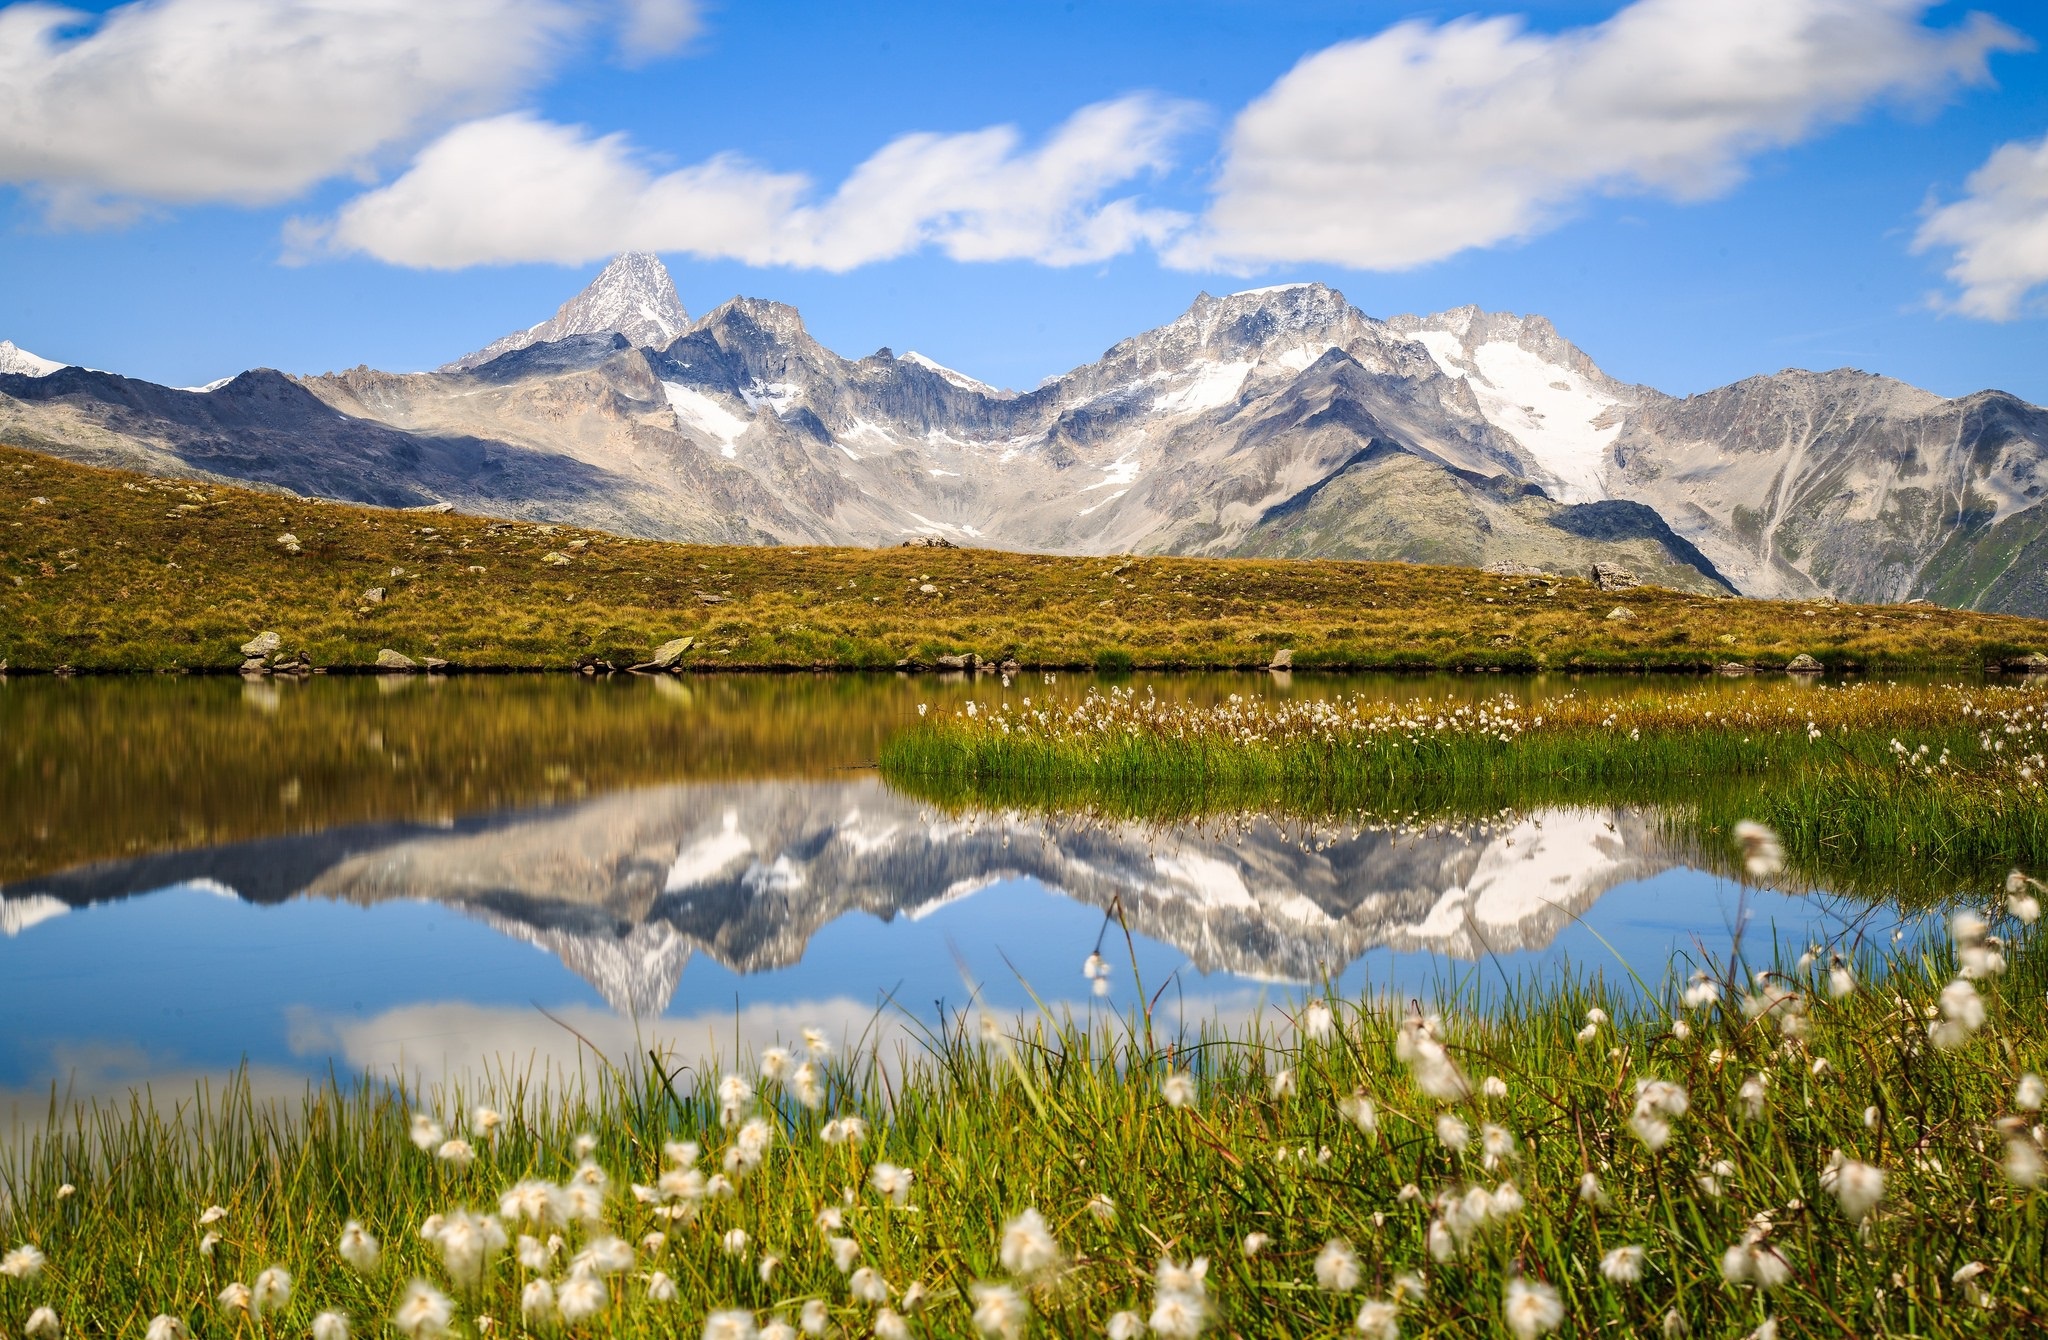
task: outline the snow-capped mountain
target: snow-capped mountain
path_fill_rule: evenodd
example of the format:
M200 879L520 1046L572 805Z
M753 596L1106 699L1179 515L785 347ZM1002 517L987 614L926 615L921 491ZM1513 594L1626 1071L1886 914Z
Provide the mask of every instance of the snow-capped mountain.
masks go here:
M299 379L252 371L201 397L80 370L0 381L0 436L102 463L260 481L311 494L398 505L445 501L465 509L697 542L890 544L918 535L1035 552L1353 557L1584 571L1596 560L1618 561L1649 581L1704 592L1894 600L1921 595L1976 608L2048 614L2047 412L1994 390L1951 401L1864 374L1786 372L1681 400L1609 377L1541 317L1457 310L1378 320L1316 282L1199 296L1184 314L1024 393L1003 391L916 353L847 359L817 343L794 307L741 296L689 321L659 260L624 256L550 320L430 375L354 371Z
M668 271L657 257L644 253L624 253L611 260L590 285L566 303L548 320L509 334L444 366L443 372L463 371L520 348L581 335L620 333L636 345L662 348L681 334L691 323Z
M0 340L0 374L36 377L46 376L59 370L66 365L36 355L15 345L11 340Z

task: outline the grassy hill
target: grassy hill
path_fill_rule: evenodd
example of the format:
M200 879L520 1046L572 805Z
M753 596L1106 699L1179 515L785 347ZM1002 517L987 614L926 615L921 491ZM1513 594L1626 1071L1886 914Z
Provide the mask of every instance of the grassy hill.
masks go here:
M74 465L0 446L0 665L93 670L228 669L240 664L239 644L266 630L322 667L369 667L383 648L464 668L567 668L588 655L629 666L672 637L695 636L689 668L877 668L956 652L1044 667L1260 667L1285 647L1298 668L1701 668L1729 660L1776 666L1803 652L1836 669L1972 667L2048 648L2048 622L1932 608L1733 600L1648 588L1606 594L1581 577L1501 577L1463 568L1334 561L1042 556L982 550L695 547L533 523L374 509Z

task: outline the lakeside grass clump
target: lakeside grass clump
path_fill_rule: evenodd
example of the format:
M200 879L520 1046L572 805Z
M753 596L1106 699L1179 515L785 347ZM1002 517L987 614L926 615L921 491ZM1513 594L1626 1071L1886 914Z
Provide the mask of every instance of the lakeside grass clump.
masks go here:
M672 639L694 638L684 669L884 668L969 653L1031 667L1173 668L1262 667L1287 649L1296 668L1698 669L1729 661L1781 666L1803 653L1834 669L1977 667L2048 651L2041 621L1936 608L1725 599L1652 588L1605 593L1582 576L1506 577L1468 569L1344 561L1045 556L974 549L695 547L537 523L357 507L215 484L84 467L0 445L0 665L97 671L232 670L243 661L238 647L267 630L320 667L370 668L384 649L465 668L568 668L589 657L632 666Z
M1801 875L1849 891L1880 881L1885 892L1992 877L2015 862L2048 864L2048 688L2032 685L1755 683L1608 697L1564 695L1531 702L1505 694L1480 702L1353 695L1285 700L1239 697L1220 704L1194 704L1115 687L1074 702L1035 701L1029 692L992 692L946 707L885 742L880 765L892 783L945 806L1089 810L1122 818L1168 819L1259 810L1407 823L1467 818L1541 806L1654 805L1701 837L1723 834L1750 815L1778 829Z
M1267 1336L1988 1336L2038 1334L2048 1323L2048 1205L2043 1199L2044 959L2036 930L2039 886L2020 880L1953 917L1953 938L1871 954L1846 941L1752 974L1735 963L1652 992L1608 993L1586 979L1514 991L1485 1009L1315 995L1245 1027L1163 1036L1140 1000L1116 1026L1043 1017L1012 1030L960 1016L886 1067L872 1051L839 1053L814 1032L720 1070L689 1072L663 1056L577 1092L524 1090L515 1075L473 1092L328 1084L288 1113L234 1089L165 1114L147 1101L64 1116L0 1165L0 1330L25 1336L269 1337L706 1336ZM1747 828L1750 869L1768 877L1777 858L1769 833Z

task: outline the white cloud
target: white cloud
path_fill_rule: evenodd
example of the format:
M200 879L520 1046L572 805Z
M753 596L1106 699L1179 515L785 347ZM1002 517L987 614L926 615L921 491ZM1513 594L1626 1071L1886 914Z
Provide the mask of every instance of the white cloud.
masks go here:
M1952 248L1956 256L1946 275L1962 289L1946 306L1962 314L2002 321L2021 315L2030 291L2048 283L2048 135L2032 143L2012 142L1999 147L1967 180L1965 198L1931 211L1916 236L1915 249Z
M0 8L0 180L29 187L61 218L84 218L136 202L263 204L286 200L324 178L368 170L380 150L414 141L454 121L492 111L530 84L606 6L598 0L133 0L96 17L38 2ZM675 42L687 7L670 0L638 0L624 20L645 39Z
M1216 195L1200 229L1182 238L1169 255L1178 265L1247 268L1278 262L1322 261L1373 269L1400 269L1540 232L1593 192L1652 192L1683 200L1710 197L1740 180L1749 155L1793 143L1884 98L1928 99L1984 77L1987 54L2024 46L2023 39L1982 14L1942 30L1923 25L1924 0L1638 0L1603 23L1553 34L1530 32L1515 18L1408 23L1310 55L1240 114L1230 131Z
M630 248L840 271L933 246L959 261L1027 259L1060 266L1106 258L1145 242L1157 245L1186 223L1183 215L1104 196L1127 181L1167 167L1172 143L1194 119L1190 106L1140 94L1082 109L1032 149L1014 127L898 137L857 167L829 197L817 201L809 177L772 171L733 154L660 173L620 134L598 136L519 113L465 123L423 149L403 176L346 204L329 224L297 225L292 239L300 251L360 252L397 264L437 268L524 261L578 263Z
M700 30L701 22L696 0L623 0L623 20L620 33L622 53L630 64L676 53Z

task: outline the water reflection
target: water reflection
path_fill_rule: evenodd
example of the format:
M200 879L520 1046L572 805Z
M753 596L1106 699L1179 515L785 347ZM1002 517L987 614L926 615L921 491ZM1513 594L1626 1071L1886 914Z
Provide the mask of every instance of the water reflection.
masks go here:
M564 680L420 682L391 696L368 684L268 685L252 700L240 684L41 686L30 713L14 688L0 689L0 711L22 728L0 781L32 822L12 828L0 860L0 1112L40 1114L53 1081L89 1095L152 1082L165 1091L247 1061L269 1086L340 1065L438 1077L515 1058L549 1069L669 1044L691 1056L758 1046L816 1023L851 1037L964 1004L972 984L994 1006L1095 1008L1078 964L1099 943L1120 963L1111 1009L1157 991L1176 1018L1239 1017L1328 977L1342 990L1424 992L1448 974L1532 975L1571 961L1617 970L1616 953L1656 981L1675 950L1725 951L1746 914L1800 939L1838 935L1848 911L1820 898L1748 892L1709 872L1648 812L1548 810L1416 831L1264 818L1165 826L1015 814L946 815L893 791L867 768L882 733L940 694L1001 692L1000 685L801 679L590 685ZM1330 691L1257 678L1172 681L1177 694Z

